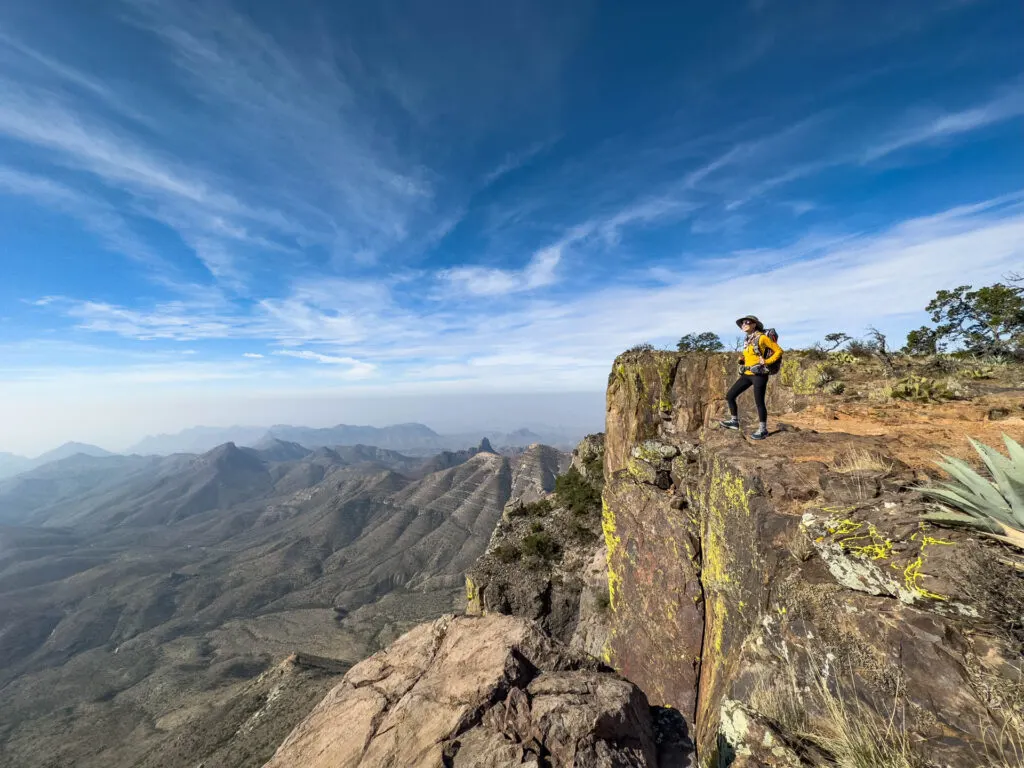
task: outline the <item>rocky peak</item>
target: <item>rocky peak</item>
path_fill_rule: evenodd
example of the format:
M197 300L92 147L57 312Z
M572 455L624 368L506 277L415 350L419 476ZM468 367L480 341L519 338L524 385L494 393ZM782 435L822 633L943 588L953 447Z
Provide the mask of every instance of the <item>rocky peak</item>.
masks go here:
M529 446L525 452L519 456L513 472L512 497L520 499L525 503L535 501L554 490L556 477L568 467L570 459L569 455L552 447L535 443Z
M497 453L493 448L488 438L483 436L476 450L477 453Z

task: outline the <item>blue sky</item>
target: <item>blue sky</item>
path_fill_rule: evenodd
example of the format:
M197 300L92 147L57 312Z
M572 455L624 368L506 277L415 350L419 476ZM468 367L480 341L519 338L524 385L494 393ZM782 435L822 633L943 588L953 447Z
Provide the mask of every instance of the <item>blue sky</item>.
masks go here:
M1024 14L1009 0L870 2L755 0L735 3L481 2L228 2L224 0L15 0L0 7L0 409L7 436L0 450L43 448L59 438L118 440L204 421L269 421L297 400L454 397L501 392L600 391L615 353L641 341L669 346L686 331L715 330L732 342L734 317L752 311L779 328L783 345L800 346L838 329L857 335L872 323L898 338L924 321L923 307L939 288L990 282L1024 262L1024 66L1020 54ZM337 411L309 408L306 423L331 422Z

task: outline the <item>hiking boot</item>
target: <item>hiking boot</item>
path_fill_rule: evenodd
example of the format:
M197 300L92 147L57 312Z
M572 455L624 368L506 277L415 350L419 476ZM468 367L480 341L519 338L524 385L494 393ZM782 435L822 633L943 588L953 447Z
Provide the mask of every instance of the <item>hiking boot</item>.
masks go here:
M759 429L750 435L750 438L754 440L763 440L767 438L769 434L766 429L759 428Z
M724 428L736 430L740 429L740 425L736 417L733 417L727 420L720 421L720 425Z

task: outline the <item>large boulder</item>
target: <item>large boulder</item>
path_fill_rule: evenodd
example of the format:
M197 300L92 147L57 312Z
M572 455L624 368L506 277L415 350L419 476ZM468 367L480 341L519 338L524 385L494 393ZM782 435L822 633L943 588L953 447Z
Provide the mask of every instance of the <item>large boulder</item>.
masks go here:
M640 689L612 672L602 671L597 662L552 640L534 623L510 616L492 615L485 617L445 617L412 630L387 648L352 668L342 681L285 740L265 768L425 767L490 768L518 765L608 768L655 767L657 760L650 706Z

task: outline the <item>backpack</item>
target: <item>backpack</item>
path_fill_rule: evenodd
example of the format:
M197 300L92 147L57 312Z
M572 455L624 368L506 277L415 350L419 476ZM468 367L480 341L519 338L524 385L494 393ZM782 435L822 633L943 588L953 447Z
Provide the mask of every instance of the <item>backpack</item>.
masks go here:
M783 356L781 353L777 360L767 366L769 376L770 375L774 375L780 372ZM768 328L761 332L765 336L766 336L776 343L778 343L778 332L773 328ZM758 339L758 351L760 352L759 344L760 342L760 336Z

